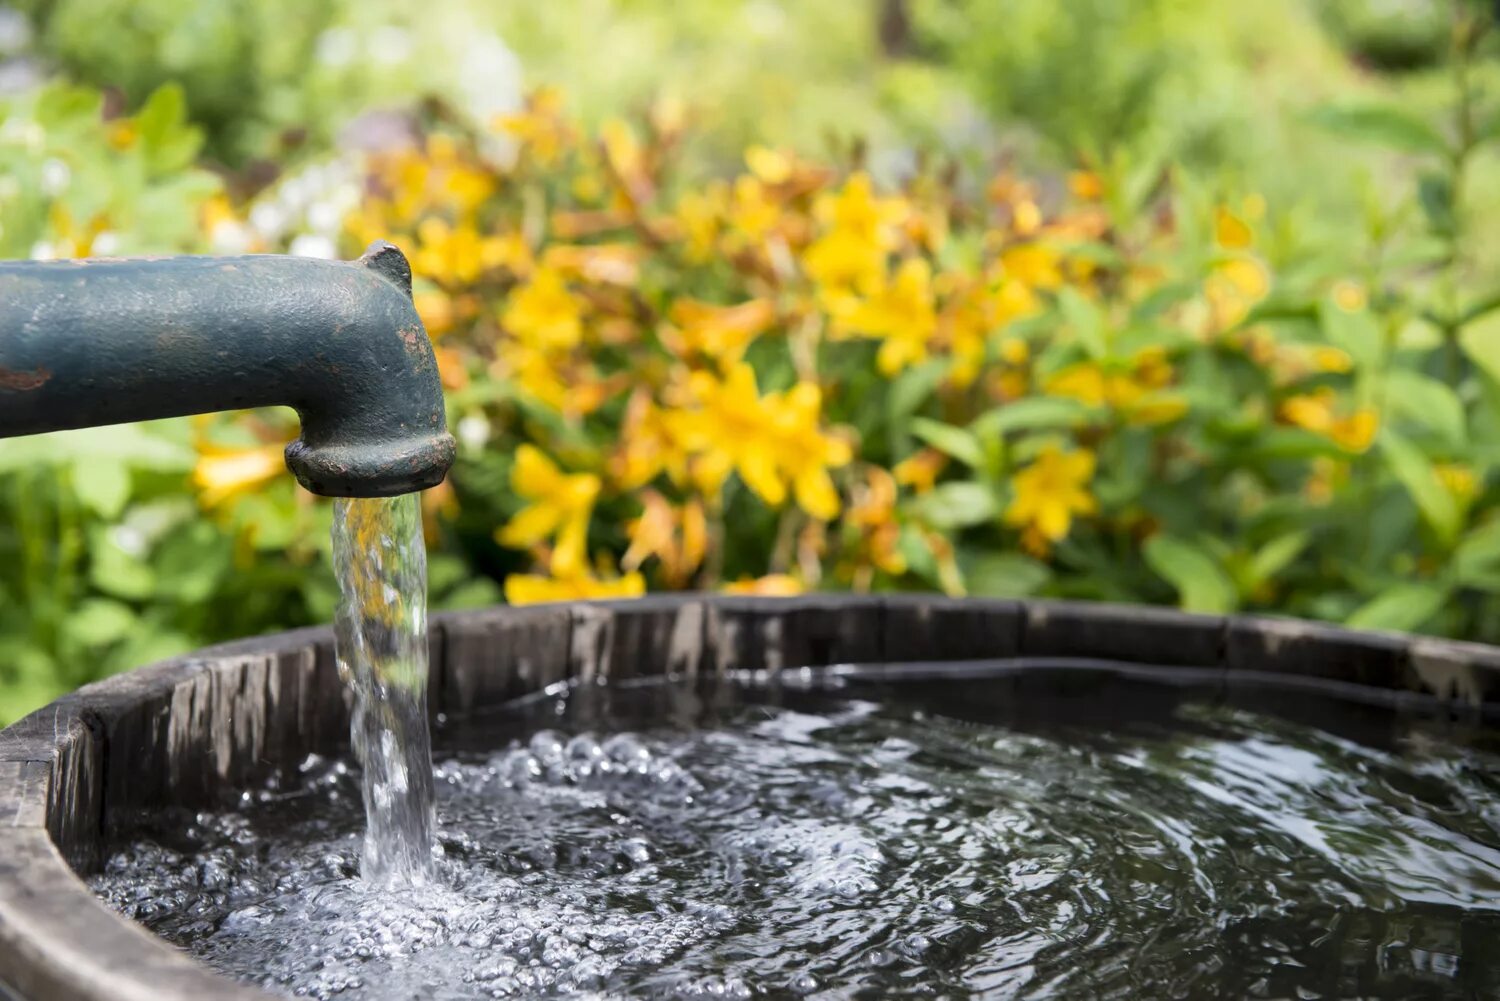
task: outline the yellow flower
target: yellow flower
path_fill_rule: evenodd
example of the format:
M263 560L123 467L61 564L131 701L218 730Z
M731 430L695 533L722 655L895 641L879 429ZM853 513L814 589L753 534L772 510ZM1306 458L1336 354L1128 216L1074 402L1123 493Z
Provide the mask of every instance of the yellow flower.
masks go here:
M1216 264L1205 281L1203 292L1209 308L1211 330L1217 331L1236 326L1246 318L1254 305L1266 296L1270 288L1270 276L1263 264L1251 257L1233 257Z
M858 292L871 295L878 290L884 278L886 257L897 245L901 228L911 211L905 200L897 198L876 198L869 175L861 172L851 176L839 193L821 195L815 206L815 214L825 227L825 233L808 247L803 256L804 269L825 294Z
M570 418L587 415L598 409L621 382L620 378L601 379L594 365L513 341L506 341L499 346L497 362L492 370L497 378L512 380L535 400Z
M798 507L813 517L827 521L838 515L840 500L828 469L842 467L852 461L852 449L848 442L822 431L819 425L822 396L818 386L808 382L800 382L770 402L775 418L776 448L780 466L791 484Z
M1016 202L1012 207L1012 214L1011 225L1016 234L1025 237L1034 235L1041 227L1043 220L1042 212L1036 202L1028 199Z
M746 164L752 173L762 182L769 185L782 184L792 176L795 161L787 154L761 145L754 145L747 149L745 155Z
M572 129L562 120L562 93L554 87L543 87L533 92L527 100L525 110L519 114L499 116L496 120L496 126L516 139L527 153L541 166L546 167L556 161L572 139Z
M1349 372L1353 366L1353 361L1350 355L1344 350L1330 346L1319 346L1313 348L1310 353L1310 358L1313 368L1320 372L1340 374Z
M1357 312L1363 310L1368 302L1368 296L1364 286L1360 282L1346 280L1335 283L1332 293L1334 301L1339 307L1347 312Z
M738 581L724 585L721 590L726 594L768 597L790 597L802 594L806 591L800 580L790 574L770 574L757 578L744 578Z
M1226 249L1238 250L1249 248L1253 242L1253 234L1248 224L1226 207L1220 205L1215 212L1215 240L1218 245Z
M1310 474L1304 486L1304 494L1311 503L1318 505L1325 505L1331 501L1338 488L1347 482L1349 474L1349 462L1320 456L1313 459Z
M781 206L768 193L761 181L753 176L745 175L736 179L727 214L727 221L732 229L750 243L757 244L764 240L774 229L781 216Z
M852 461L850 444L820 429L821 391L815 384L802 382L783 393L758 394L754 369L741 361L731 366L722 381L710 372L694 372L688 379L688 393L697 409L675 413L673 423L675 437L693 454L693 475L703 493L715 495L731 472L736 472L747 487L771 507L785 503L789 488L799 506L813 517L826 520L838 514L839 498L828 471Z
M139 140L140 130L137 121L132 118L119 118L111 121L107 128L106 135L107 141L112 148L119 151L126 151L133 148Z
M728 210L728 196L726 187L720 182L710 185L702 191L691 191L684 194L678 202L675 214L676 223L687 243L688 258L695 263L703 263L712 259L721 223Z
M891 377L908 366L925 360L937 323L930 264L921 258L904 261L890 284L875 295L859 303L838 326L839 335L859 333L879 338L882 342L877 358L877 364L882 374Z
M732 306L718 306L685 297L672 304L670 315L674 327L663 328L660 333L664 343L681 358L699 355L723 362L737 362L752 342L776 322L775 305L768 299L754 299Z
M249 492L280 475L285 469L283 444L269 444L244 448L224 448L213 446L200 446L200 454L194 469L192 479L199 492L199 499L203 506L210 508L219 506L235 497Z
M687 583L693 573L702 563L707 551L708 531L706 514L701 499L694 498L676 508L656 491L646 491L642 497L643 513L629 525L630 546L620 563L623 568L632 571L638 569L647 559L654 557L659 560L661 575L669 586L680 586Z
M543 256L542 266L565 278L576 278L589 282L627 286L634 286L638 280L641 262L647 255L644 247L622 243L604 244L578 245L556 244L548 248Z
M510 334L527 345L546 351L569 350L580 344L582 333L581 311L579 303L569 291L560 274L551 267L538 268L527 283L512 293L502 315L502 323Z
M1346 416L1338 414L1337 395L1329 387L1320 387L1312 392L1289 397L1281 403L1280 414L1283 420L1309 431L1324 435L1346 450L1352 452L1363 452L1369 448L1378 432L1380 422L1378 412L1369 406L1358 407Z
M1162 390L1172 379L1172 368L1162 351L1149 349L1138 354L1125 370L1112 366L1107 368L1094 361L1077 362L1055 373L1046 383L1046 391L1052 395L1075 399L1090 406L1107 406L1119 411L1129 423L1146 426L1167 423L1182 417L1187 411L1187 402L1181 395Z
M906 559L899 549L900 527L896 519L898 492L897 480L890 472L878 467L869 467L866 472L865 482L856 489L848 514L847 522L859 528L861 535L861 556L870 565L888 574L899 575L907 570Z
M1473 468L1462 463L1439 463L1433 467L1439 481L1462 506L1472 501L1480 492L1481 483Z
M1330 431L1336 419L1334 414L1335 394L1325 387L1308 394L1292 396L1283 401L1280 408L1282 418L1292 424L1304 429L1320 433L1326 433Z
M1007 524L1034 531L1049 542L1060 541L1069 533L1074 515L1093 514L1097 509L1097 503L1086 487L1095 471L1095 456L1086 450L1062 452L1056 445L1046 445L1032 464L1015 475L1013 482L1015 496L1003 515Z
M924 448L896 464L892 471L897 482L910 487L919 494L932 490L938 476L948 463L947 456L933 448Z
M506 600L512 605L522 605L555 602L638 597L646 593L645 580L639 572L632 572L613 579L603 579L585 572L569 576L546 577L528 574L512 574L505 579L504 590Z
M675 484L687 480L688 450L682 431L691 424L692 416L663 410L652 401L649 392L642 387L633 394L627 406L619 437L620 447L611 460L611 473L623 490L633 490L646 484L665 471Z
M888 247L895 245L896 230L905 220L911 210L903 198L877 198L874 194L873 183L867 173L857 172L851 176L837 195L820 197L814 211L827 226L853 235L866 242Z
M530 548L550 538L554 540L549 570L558 578L575 578L585 573L588 525L601 485L599 478L591 473L565 474L535 446L524 444L517 449L510 482L516 493L530 502L496 534L498 543L511 548Z
M1053 248L1037 243L1028 243L1008 248L1000 254L1000 265L1005 275L1015 279L1030 289L1055 289L1063 283L1060 253Z
M1013 336L1004 338L1001 342L999 351L1001 360L1010 365L1019 367L1027 363L1030 357L1030 351L1028 343L1025 339Z
M1079 170L1071 172L1068 176L1068 184L1070 192L1075 198L1086 201L1096 201L1102 198L1104 193L1104 188L1102 180L1097 173Z
M707 372L693 372L688 381L688 391L698 408L678 413L673 426L680 440L694 453L693 474L701 490L708 495L716 495L731 472L737 472L748 488L773 508L785 502L786 487L778 469L777 444L772 429L774 419L767 402L758 393L755 370L744 362L733 364L722 380Z
M1380 422L1378 412L1370 407L1366 406L1358 408L1348 416L1337 421L1330 432L1330 437L1345 450L1358 453L1366 451L1373 443L1379 429Z
M473 225L466 223L456 227L437 217L427 217L418 227L418 246L411 259L413 273L440 283L449 284L455 283L470 284L476 281L485 270L498 266L506 260L507 245L504 240L494 237L482 237Z
M834 230L814 241L803 254L802 263L807 274L817 285L826 298L858 292L867 294L878 290L883 280L887 251L881 244L864 240L852 233L841 230Z

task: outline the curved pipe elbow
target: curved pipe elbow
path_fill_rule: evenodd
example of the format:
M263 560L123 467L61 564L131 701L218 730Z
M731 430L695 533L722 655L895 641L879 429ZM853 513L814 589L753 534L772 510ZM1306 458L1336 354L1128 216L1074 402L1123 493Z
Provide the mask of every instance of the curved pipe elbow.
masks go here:
M326 347L306 361L310 368L296 407L302 422L302 435L285 449L287 465L302 484L312 492L332 496L390 496L424 489L441 483L454 459L455 441L447 432L441 384L432 347L412 302L410 266L398 248L382 241L372 245L355 264L387 287L372 287L359 298L338 300L346 311L333 323Z
M356 263L273 256L0 264L0 437L259 406L287 405L299 412L303 434L287 448L287 464L302 484L315 493L338 496L388 496L433 486L444 478L454 457L433 350L413 306L407 261L393 245L378 242Z

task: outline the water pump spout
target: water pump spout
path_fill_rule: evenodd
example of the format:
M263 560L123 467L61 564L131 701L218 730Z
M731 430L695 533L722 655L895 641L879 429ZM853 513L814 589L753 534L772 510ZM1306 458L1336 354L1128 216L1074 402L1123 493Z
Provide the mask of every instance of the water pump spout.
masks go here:
M0 437L261 406L290 405L301 418L301 436L286 448L287 465L307 490L330 496L379 497L419 490L441 482L454 459L454 441L447 431L441 386L431 345L412 303L410 266L396 246L378 241L355 263L278 256L208 257L0 263Z

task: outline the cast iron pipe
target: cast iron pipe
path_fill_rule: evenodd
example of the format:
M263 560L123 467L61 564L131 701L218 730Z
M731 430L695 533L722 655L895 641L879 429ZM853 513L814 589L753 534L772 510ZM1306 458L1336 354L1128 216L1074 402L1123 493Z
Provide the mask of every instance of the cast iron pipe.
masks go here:
M0 437L261 406L288 405L299 413L302 436L286 448L286 463L307 490L330 496L389 496L437 485L455 457L432 347L411 301L411 269L399 249L381 240L354 263L279 256L208 257L0 263Z

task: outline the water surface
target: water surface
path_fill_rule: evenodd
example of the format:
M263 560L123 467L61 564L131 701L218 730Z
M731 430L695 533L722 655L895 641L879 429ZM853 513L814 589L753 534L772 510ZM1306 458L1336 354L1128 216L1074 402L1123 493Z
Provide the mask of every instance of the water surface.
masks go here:
M562 692L440 737L436 782L442 856L431 884L382 892L357 878L363 822L358 774L344 762L308 761L301 790L261 793L237 811L166 821L114 857L93 885L109 902L226 974L288 994L367 998L607 997L1472 998L1500 996L1500 759L1490 738L1447 724L1276 692L1228 701L1214 693L1083 673L1066 685L969 678L805 691L728 684L705 689L672 684Z

